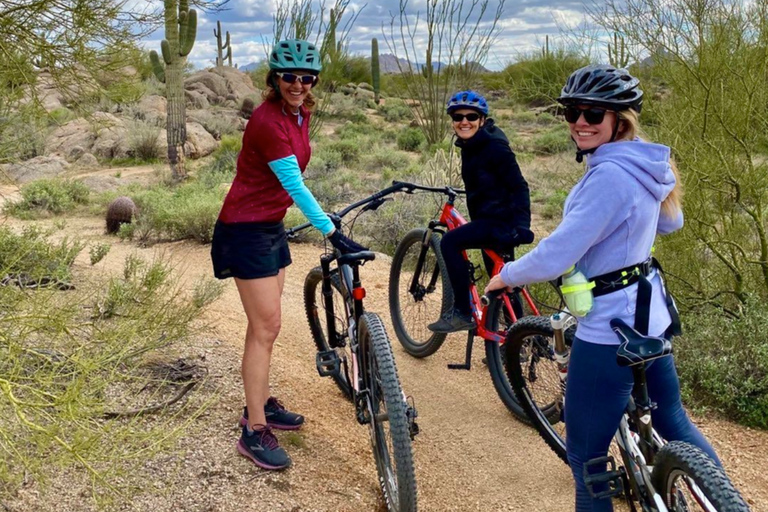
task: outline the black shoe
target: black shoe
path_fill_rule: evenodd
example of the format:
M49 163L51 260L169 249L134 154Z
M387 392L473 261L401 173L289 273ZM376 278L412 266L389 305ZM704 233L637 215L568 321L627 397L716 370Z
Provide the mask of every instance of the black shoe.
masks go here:
M450 333L462 331L467 331L475 328L475 323L473 317L454 309L448 315L444 316L438 321L428 325L429 330L436 333Z
M291 466L291 459L282 447L280 447L277 439L268 426L260 426L254 430L249 432L247 426L242 427L242 434L237 446L238 452L249 459L259 467L270 470L281 470Z
M284 406L274 397L270 397L264 407L268 427L280 430L297 430L304 424L304 416L286 410ZM248 412L247 407L244 407L242 416L240 420L240 425L245 426L248 422Z

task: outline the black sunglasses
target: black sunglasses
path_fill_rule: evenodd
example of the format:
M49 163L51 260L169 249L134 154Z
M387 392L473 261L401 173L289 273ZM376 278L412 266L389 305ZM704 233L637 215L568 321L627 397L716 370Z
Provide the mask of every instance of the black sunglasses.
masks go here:
M567 107L564 112L564 117L568 123L576 123L583 113L586 122L591 125L601 124L603 121L606 113L606 109L592 107L588 109L582 110L575 107Z
M476 113L462 114L456 113L452 113L451 117L453 121L458 123L462 122L465 117L468 121L472 122L476 121L480 119L480 115Z
M298 75L293 73L283 72L276 72L276 75L282 79L285 82L289 84L293 84L297 81L299 81L304 85L313 85L317 82L318 77L314 75Z

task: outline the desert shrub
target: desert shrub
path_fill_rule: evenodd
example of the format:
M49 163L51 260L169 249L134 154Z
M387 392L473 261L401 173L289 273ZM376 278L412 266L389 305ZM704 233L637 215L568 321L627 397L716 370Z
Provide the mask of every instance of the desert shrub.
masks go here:
M111 248L111 245L106 243L97 243L99 244L92 245L89 250L90 261L91 265L95 265L105 257L108 253Z
M505 81L512 97L519 103L530 105L544 105L553 103L560 93L563 86L572 72L588 63L576 50L561 46L544 56L538 51L525 54L516 62L507 66L502 72Z
M558 189L546 194L541 214L545 219L558 219L562 218L565 200L568 194L568 191L561 189Z
M53 110L48 113L48 124L51 126L58 126L62 125L75 118L75 114L66 107L60 107Z
M357 162L359 159L362 148L359 140L348 140L341 140L333 142L328 146L328 149L339 154L344 164L351 164Z
M135 192L132 196L139 212L131 225L122 225L117 234L122 237L134 239L143 243L173 240L192 239L208 244L212 239L213 229L222 205L226 189L220 186L210 186L202 180L171 188L160 186L139 192Z
M411 160L407 154L387 147L378 146L373 149L365 153L361 158L359 167L367 172L377 172L387 168L392 169L404 169L410 164Z
M0 163L24 161L44 154L45 140L48 130L44 121L44 115L33 105L23 106L17 109L11 105L4 103L4 98L0 98Z
M534 152L540 154L555 154L575 149L571 139L570 132L568 126L564 124L560 124L538 135L534 138L530 149Z
M140 121L133 121L128 123L128 133L127 137L128 149L128 154L132 156L135 160L143 162L154 162L160 157L160 147L158 138L161 130L157 127Z
M337 210L340 205L344 205L351 200L366 193L373 192L377 185L364 180L359 170L352 170L345 168L341 168L322 174L305 174L305 182L322 207L327 211Z
M401 100L397 98L389 98L377 108L386 121L391 122L399 122L412 118L412 114L410 108Z
M346 122L335 130L336 135L341 139L353 139L363 137L374 138L379 138L381 130L379 127L369 123L359 124L351 122Z
M201 170L199 174L200 180L209 186L213 187L221 183L232 181L236 172L237 161L242 145L242 136L239 134L223 135L218 148L213 153L210 161Z
M111 415L167 401L191 380L199 381L204 376L202 367L183 381L175 384L151 368L169 357L170 349L192 333L190 324L217 294L208 281L197 283L191 293L184 293L178 278L162 260L148 263L131 257L123 274L106 283L90 281L67 292L32 291L10 286L0 287L0 300L3 304L5 326L0 332L0 433L0 446L5 454L0 460L0 477L3 495L11 494L29 477L41 483L65 470L83 479L96 496L106 491L121 493L132 485L122 479L177 439L180 427L174 412L193 419L201 411L199 402L183 402L142 420L129 416L110 419ZM29 241L24 240L13 260L24 259ZM39 237L35 242L40 250L45 240Z
M394 200L386 203L373 212L366 212L362 214L356 224L355 233L355 239L369 245L371 249L392 255L405 234L412 229L427 226L429 220L433 219L435 214L439 212L438 207L431 201L425 201L417 196L396 195Z
M399 149L406 151L417 151L425 141L425 138L422 131L416 128L407 128L399 133L397 137L397 145Z
M44 179L28 183L21 188L22 199L18 202L9 204L4 210L9 214L28 218L48 214L59 214L73 209L79 205L83 205L88 203L90 191L82 182L53 179Z
M314 151L307 168L305 175L308 178L321 176L339 169L343 164L342 156L338 151L325 147L321 147L316 151Z
M19 235L6 226L0 226L0 274L13 277L26 276L33 281L46 277L55 280L66 282L71 279L71 266L77 256L83 248L82 244L65 238L55 243L50 240L51 231L45 231L37 226L25 227Z
M768 322L768 308L763 300L756 297L750 297L738 318L734 319L722 314L707 312L692 313L684 317L685 335L675 339L675 355L685 402L695 407L714 409L730 419L751 426L768 429L768 350L765 341L764 329Z
M134 79L123 79L108 85L104 90L104 95L108 100L117 104L123 104L134 103L140 100L147 92L147 87L145 82Z

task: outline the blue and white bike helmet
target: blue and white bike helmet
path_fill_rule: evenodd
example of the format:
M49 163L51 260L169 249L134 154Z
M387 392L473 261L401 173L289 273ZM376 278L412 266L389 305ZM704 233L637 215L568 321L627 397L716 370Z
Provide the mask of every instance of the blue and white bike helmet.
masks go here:
M471 90L457 92L448 100L446 111L448 115L459 109L465 108L474 110L476 111L484 116L488 116L489 109L485 98L476 92Z

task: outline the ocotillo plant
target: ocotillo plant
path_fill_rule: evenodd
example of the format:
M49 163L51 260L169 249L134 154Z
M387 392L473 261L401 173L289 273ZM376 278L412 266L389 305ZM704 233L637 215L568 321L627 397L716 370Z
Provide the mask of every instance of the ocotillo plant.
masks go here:
M378 42L376 38L372 38L371 63L372 84L374 91L374 99L377 106L380 102L380 68L379 57Z
M217 53L216 66L221 68L224 64L224 60L228 60L228 65L232 67L232 60L230 40L230 34L227 30L224 44L222 44L222 33L220 21L217 21L217 29L212 30L217 40ZM224 50L226 50L226 55L222 55Z
M608 50L609 63L615 67L624 68L628 65L629 55L626 51L624 38L615 33L613 34L613 44L609 42L607 46Z
M153 50L149 53L154 73L158 79L166 84L167 112L167 130L168 156L173 178L178 181L186 177L184 145L186 141L186 127L185 98L183 86L183 70L186 58L195 43L197 24L196 10L188 8L188 0L165 0L165 36L160 45L165 66L161 63L157 52Z

